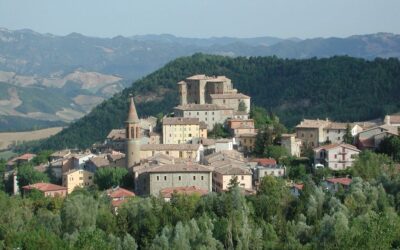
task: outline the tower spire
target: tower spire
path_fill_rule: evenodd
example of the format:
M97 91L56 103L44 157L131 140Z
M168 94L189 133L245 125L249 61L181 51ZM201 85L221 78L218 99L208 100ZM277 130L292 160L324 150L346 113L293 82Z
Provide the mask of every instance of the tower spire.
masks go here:
M132 94L130 94L130 104L129 108L128 117L126 122L133 123L138 123L139 121L136 109L134 102L134 100Z
M126 167L129 169L140 163L140 121L138 117L132 94L130 96L130 102L128 116L126 122Z

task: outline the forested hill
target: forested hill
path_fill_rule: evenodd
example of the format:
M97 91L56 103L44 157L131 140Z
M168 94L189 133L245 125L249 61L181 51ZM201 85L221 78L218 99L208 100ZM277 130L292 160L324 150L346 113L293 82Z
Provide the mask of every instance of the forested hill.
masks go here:
M275 57L240 57L234 58L196 54L192 56L176 59L157 71L137 81L133 85L94 108L90 114L72 124L60 133L42 142L38 149L48 148L57 149L68 147L86 147L95 142L102 141L111 129L122 127L127 111L127 98L129 93L133 93L136 99L139 116L154 115L160 112L169 112L178 102L177 82L193 74L224 75L232 79L234 86L242 92L251 96L253 104L264 107L278 115L283 123L290 127L294 125L303 118L329 118L341 121L348 121L365 120L380 117L388 113L400 111L400 63L398 59L377 59L370 61L348 57L335 57L324 59L279 59Z

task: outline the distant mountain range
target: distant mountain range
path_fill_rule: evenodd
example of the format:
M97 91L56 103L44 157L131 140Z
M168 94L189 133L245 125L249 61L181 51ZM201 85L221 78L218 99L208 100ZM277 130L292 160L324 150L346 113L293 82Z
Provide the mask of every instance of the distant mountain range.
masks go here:
M385 33L353 36L345 38L319 38L302 40L297 38L283 39L272 37L240 38L223 37L211 38L184 38L166 34L160 35L148 35L127 37L101 38L90 37L75 33L64 36L57 36L50 34L42 34L29 30L12 31L2 28L0 32L0 116L0 131L8 126L2 126L2 121L11 124L7 119L8 116L29 118L30 125L35 126L34 120L49 121L70 121L78 118L89 112L91 108L128 86L134 81L156 70L175 58L190 55L199 52L233 57L240 56L275 56L285 58L329 57L335 55L346 55L368 59L394 57L400 57L400 35Z

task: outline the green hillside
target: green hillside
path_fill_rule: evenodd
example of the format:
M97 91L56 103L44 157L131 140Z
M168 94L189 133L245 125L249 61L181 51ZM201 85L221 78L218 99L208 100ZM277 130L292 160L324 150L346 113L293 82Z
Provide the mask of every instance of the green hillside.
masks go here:
M160 112L169 112L178 102L177 82L193 74L224 75L232 79L234 86L242 92L251 96L253 104L264 107L278 115L283 123L290 127L294 125L303 118L328 117L335 120L344 121L366 120L381 117L385 114L400 110L400 63L398 59L378 59L371 61L342 56L325 59L279 59L275 57L242 57L234 58L196 54L190 57L179 58L169 63L159 70L135 82L132 87L125 90L99 105L89 114L82 118L60 133L42 142L36 149L50 148L55 149L70 147L86 147L95 142L102 141L111 129L121 127L126 116L128 94L133 93L136 99L139 116L154 115Z

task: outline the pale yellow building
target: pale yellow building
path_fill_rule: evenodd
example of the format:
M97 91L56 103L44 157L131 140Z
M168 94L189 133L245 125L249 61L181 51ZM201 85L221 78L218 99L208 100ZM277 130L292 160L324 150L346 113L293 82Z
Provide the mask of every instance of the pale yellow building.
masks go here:
M252 172L248 169L244 167L228 161L226 162L220 162L218 167L215 168L213 172L213 191L220 192L228 190L229 184L233 178L237 177L238 186L246 190L252 190Z
M157 154L162 154L170 156L176 158L181 159L185 159L190 160L195 162L199 162L203 153L203 146L200 144L147 144L145 145L141 145L140 158L144 160Z
M163 119L163 144L179 144L194 143L198 143L199 138L207 138L207 126L204 122L200 122L199 118L177 117L167 117Z
M62 183L63 186L68 188L67 189L69 195L76 187L82 187L80 188L92 186L94 182L94 173L85 170L79 169L74 169L63 174Z

